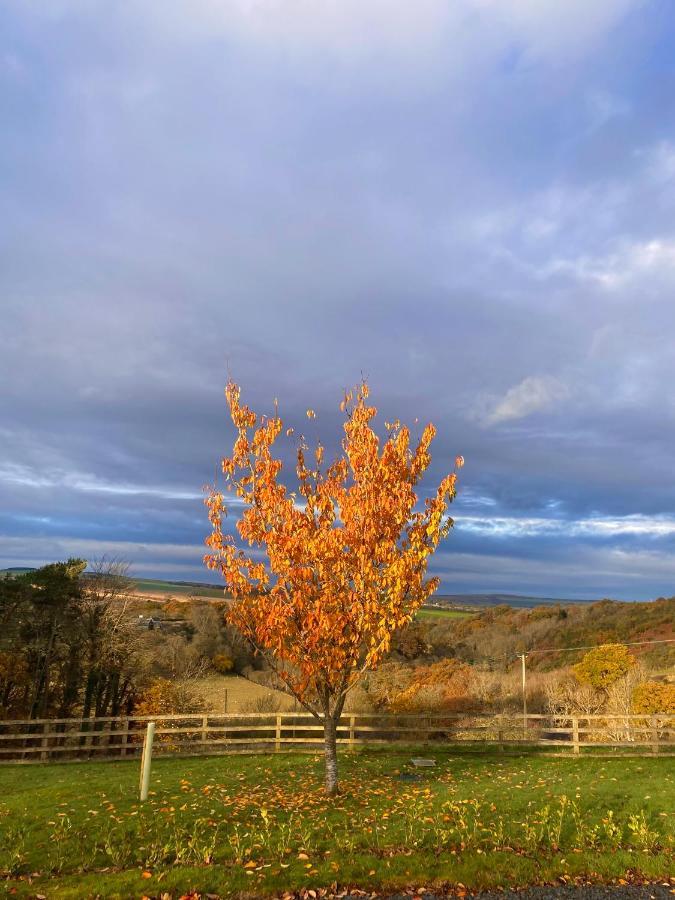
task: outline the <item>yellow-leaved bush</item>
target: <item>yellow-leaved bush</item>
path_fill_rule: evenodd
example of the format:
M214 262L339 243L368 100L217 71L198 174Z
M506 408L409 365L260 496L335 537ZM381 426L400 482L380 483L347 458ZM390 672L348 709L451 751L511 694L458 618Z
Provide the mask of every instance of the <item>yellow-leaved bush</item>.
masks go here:
M659 713L675 715L675 685L663 682L651 681L644 681L634 689L632 696L632 708L634 713L658 714Z

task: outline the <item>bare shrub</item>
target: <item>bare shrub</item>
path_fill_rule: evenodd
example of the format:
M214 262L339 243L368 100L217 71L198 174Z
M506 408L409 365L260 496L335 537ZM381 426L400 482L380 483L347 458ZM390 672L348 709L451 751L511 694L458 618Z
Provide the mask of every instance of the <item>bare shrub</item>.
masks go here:
M242 703L241 708L241 712L262 713L279 713L282 709L282 698L271 692L259 695Z
M546 695L548 711L555 716L566 719L572 716L595 715L601 711L605 703L605 695L590 685L581 685L573 678L568 675L556 680L551 679L546 686Z
M375 711L375 707L370 694L365 688L363 684L357 684L354 688L347 696L344 709L346 713L371 713Z
M207 712L211 709L203 695L188 681L157 678L138 699L134 710L135 714L141 716L164 715L175 713L191 714L201 712Z

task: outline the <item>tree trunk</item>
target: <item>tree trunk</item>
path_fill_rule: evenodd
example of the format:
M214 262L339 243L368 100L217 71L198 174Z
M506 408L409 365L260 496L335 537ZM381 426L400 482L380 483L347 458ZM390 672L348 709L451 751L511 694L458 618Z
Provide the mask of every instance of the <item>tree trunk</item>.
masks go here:
M90 668L87 678L85 689L83 702L82 719L84 720L89 719L91 715L93 699L99 676L97 670Z
M324 721L325 761L325 775L326 791L328 795L336 795L338 791L337 762L336 737L336 721L331 715L326 715Z

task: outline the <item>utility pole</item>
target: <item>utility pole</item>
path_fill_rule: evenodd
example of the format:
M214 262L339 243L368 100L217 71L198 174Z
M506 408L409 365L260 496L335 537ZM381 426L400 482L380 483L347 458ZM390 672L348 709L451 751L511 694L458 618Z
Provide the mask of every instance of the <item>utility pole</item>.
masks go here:
M527 739L527 706L526 683L526 653L521 653L522 675L522 689L523 711L523 737Z

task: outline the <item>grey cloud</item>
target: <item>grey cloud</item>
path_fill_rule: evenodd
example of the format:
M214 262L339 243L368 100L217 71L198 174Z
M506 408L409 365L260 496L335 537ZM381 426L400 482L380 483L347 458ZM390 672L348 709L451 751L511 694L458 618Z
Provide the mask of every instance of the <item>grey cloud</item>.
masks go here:
M201 1L189 7L175 2L105 6L99 3L5 4L0 14L1 197L5 213L0 224L1 381L0 552L4 561L46 558L88 540L146 547L138 556L148 573L168 571L174 546L176 569L197 577L206 524L200 494L232 436L221 391L230 368L254 406L269 409L278 395L284 416L303 428L308 405L320 413L310 433L337 447L341 390L366 374L384 418L433 419L440 428L426 492L460 452L467 458L455 510L462 547L461 516L487 515L569 522L668 517L675 508L672 459L675 411L669 388L673 378L675 137L664 79L673 78L673 15L650 18L656 4L605 0L542 12L534 3L425 2L412 13L406 4L338 4L328 19L301 3L281 18L247 10L247 4ZM554 551L543 535L497 537L484 532L473 536L474 569L463 574L439 557L446 590L458 579L482 584L478 559L506 546L514 560ZM615 548L633 542L635 566L658 592L667 592L671 572L640 555L653 536L616 529ZM608 546L589 592L620 591L623 568ZM517 589L531 577L501 563L492 573L500 590ZM550 572L559 593L582 576L563 566ZM575 534L572 545L599 553L593 535ZM43 556L24 545L32 528Z

